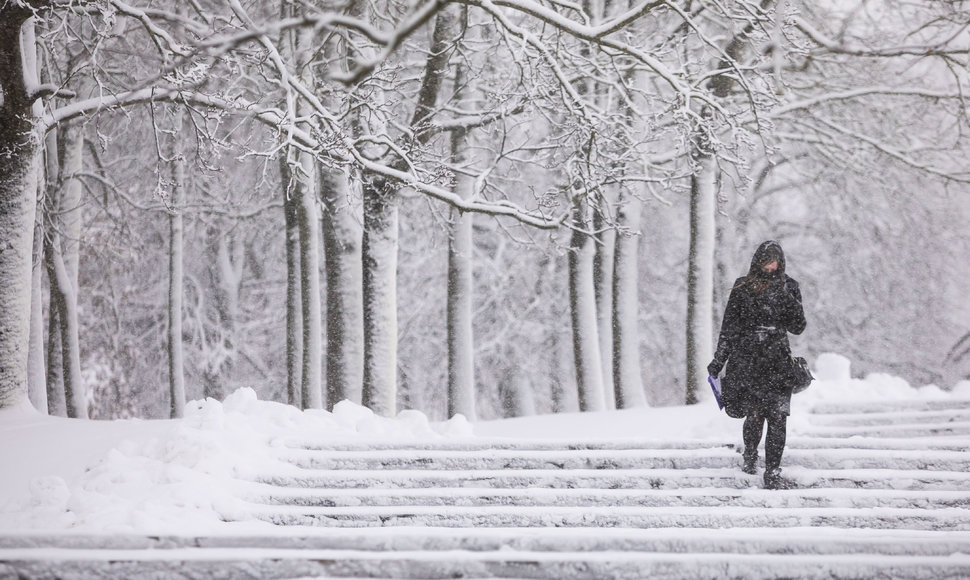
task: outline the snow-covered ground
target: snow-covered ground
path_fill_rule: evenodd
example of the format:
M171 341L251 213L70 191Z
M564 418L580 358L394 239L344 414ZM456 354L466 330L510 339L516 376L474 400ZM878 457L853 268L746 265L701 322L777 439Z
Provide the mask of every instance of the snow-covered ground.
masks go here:
M96 422L43 416L26 407L0 411L0 532L76 531L159 534L164 533L265 532L270 523L238 520L244 511L237 498L244 481L268 473L287 473L296 467L281 460L277 451L293 440L360 444L409 441L468 442L506 438L517 440L588 440L603 439L740 441L740 423L719 412L712 400L690 407L645 408L612 412L537 416L471 424L460 416L435 424L417 411L404 411L394 418L379 418L365 408L344 401L332 411L300 411L287 405L259 400L251 389L241 388L222 402L211 400L190 402L183 420L151 421L135 420ZM970 382L963 381L948 392L934 386L912 387L900 378L878 373L859 380L850 377L850 361L829 353L814 362L817 380L809 390L795 397L789 426L790 436L797 436L804 428L805 411L820 402L851 400L970 398Z

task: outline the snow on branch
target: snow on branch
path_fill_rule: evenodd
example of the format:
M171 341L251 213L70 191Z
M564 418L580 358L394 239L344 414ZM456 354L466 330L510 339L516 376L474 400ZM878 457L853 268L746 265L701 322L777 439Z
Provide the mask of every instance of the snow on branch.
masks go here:
M282 131L294 146L312 153L324 162L340 164L353 164L367 171L399 182L425 195L446 203L459 210L501 217L509 217L527 225L542 229L555 229L565 221L567 215L547 215L538 210L530 211L506 201L467 200L449 190L421 180L415 173L401 170L367 158L351 144L335 136L343 147L335 148L332 143L321 143L315 133L289 124L287 115L279 109L257 106L242 99L230 100L207 94L183 91L177 88L147 88L127 93L84 100L45 114L36 127L38 131L45 131L62 122L95 112L154 101L166 101L188 103L199 106L212 107L232 113L250 116L265 125Z
M970 183L970 173L954 173L945 171L913 158L905 152L885 144L870 136L850 129L844 126L819 117L817 121L831 130L857 141L868 145L875 150L921 172L939 177L947 180L965 183Z
M368 159L360 155L355 155L356 161L367 171L393 179L425 195L443 202L461 211L471 212L499 217L510 217L524 224L541 229L557 229L565 223L569 214L565 212L559 215L547 215L538 210L534 211L527 211L508 201L481 201L473 199L466 200L453 191L423 182L412 173L402 171Z
M412 34L431 19L447 3L443 0L432 0L417 6L404 22L397 27L390 35L383 39L370 38L384 48L373 57L365 61L356 62L356 68L345 74L330 74L329 79L348 85L355 84L368 75L381 64Z
M850 90L830 93L790 103L775 108L766 115L770 118L776 119L788 114L802 110L809 109L827 103L850 100L867 96L877 95L905 97L917 97L936 100L964 100L968 96L955 92L936 91L916 88L899 88L887 86L874 86L872 87L862 87Z
M625 43L608 38L610 34L626 26L657 5L666 3L646 3L639 10L623 15L621 21L613 20L598 26L591 26L574 21L529 0L456 0L463 3L480 8L490 14L509 28L510 21L499 8L505 8L531 16L553 27L578 39L590 42L632 57L653 71L688 102L694 97L706 101L711 101L705 94L695 91L672 72L659 60L648 53ZM539 50L545 50L538 41L530 35L526 39ZM716 102L707 102L712 106L721 109ZM521 35L524 30L518 29L516 34Z
M846 45L841 42L827 36L804 19L796 18L794 22L797 29L822 48L834 53L867 57L932 56L957 56L970 54L970 47L966 46L952 47L948 45L955 39L953 37L931 44L904 45L874 48Z

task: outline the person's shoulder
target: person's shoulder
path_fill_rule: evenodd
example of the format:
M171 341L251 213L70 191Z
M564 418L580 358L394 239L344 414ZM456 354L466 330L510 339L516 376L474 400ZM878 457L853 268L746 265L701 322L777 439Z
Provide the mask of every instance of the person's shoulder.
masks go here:
M797 280L786 274L785 276L786 280L786 284L790 289L791 287L798 288L799 284Z
M740 300L744 300L749 294L746 287L747 277L743 276L736 279L733 285L731 286L728 298L729 302L736 302Z

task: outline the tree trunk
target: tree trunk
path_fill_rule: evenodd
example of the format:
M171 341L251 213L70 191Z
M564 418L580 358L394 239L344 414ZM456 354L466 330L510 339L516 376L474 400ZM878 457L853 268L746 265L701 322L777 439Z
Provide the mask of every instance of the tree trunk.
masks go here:
M60 245L69 293L64 294L70 297L68 324L61 326L73 334L62 338L62 344L70 346L70 351L64 350L62 355L65 366L65 393L69 402L73 399L75 406L84 406L83 412L79 407L75 409L75 416L87 418L87 398L80 370L80 349L78 311L80 243L82 216L82 182L78 176L83 169L84 127L78 122L66 124L60 134L62 158L61 163L61 185L59 193L57 221L59 225L56 240Z
M379 177L367 176L364 181L364 227L362 249L363 272L364 365L362 403L379 415L392 416L396 413L397 325L396 294L396 275L398 251L398 202L396 189Z
M586 233L590 225L587 201L579 198L574 203L572 220L574 228L572 235L569 257L569 288L573 343L580 411L600 411L604 409L604 397L599 340L597 336L596 303L594 284L594 251L593 238Z
M712 357L713 321L713 303L714 247L717 167L714 158L698 143L695 155L697 166L692 177L690 212L690 243L687 288L687 349L686 404L699 403L701 393L705 392L706 376L706 366Z
M570 365L570 341L564 340L565 330L559 328L559 321L564 320L567 314L564 302L559 300L547 301L548 308L545 312L549 320L554 321L547 327L543 348L549 355L546 359L549 365L547 372L550 382L551 412L556 413L575 412L578 408L578 399L576 390L570 387L573 381L569 371L574 365ZM563 282L567 277L563 275L563 268L559 258L548 253L541 253L537 266L539 273L533 290L537 296L560 296Z
M303 318L302 281L300 228L299 217L300 199L293 174L285 156L280 159L281 179L283 186L283 204L285 220L285 239L287 274L286 297L286 347L287 393L289 404L298 407L302 407Z
M77 176L83 168L83 130L79 124L67 124L58 134L52 132L46 139L46 208L48 229L44 253L50 287L50 308L48 372L49 391L49 402L59 407L62 385L67 417L88 418L87 399L80 369L78 306L78 274L81 213L81 183Z
M320 228L318 207L316 201L314 184L316 180L315 164L311 155L301 151L298 155L300 162L296 167L299 174L296 180L297 185L295 193L299 198L298 217L300 237L300 260L301 278L303 345L301 377L301 404L304 409L320 409L324 406L322 386L322 332L320 274L319 270L320 258Z
M48 225L46 260L51 300L50 348L55 356L49 357L49 364L60 364L60 373L51 373L52 377L62 377L67 416L74 418L88 418L87 399L80 370L80 365L77 285L79 254L81 184L77 176L82 169L83 131L79 125L73 123L64 127L59 136L59 145L52 144L53 139L48 139L47 156L48 162L47 197ZM54 170L58 155L60 153L59 168Z
M500 388L501 398L504 417L515 417L532 416L536 415L534 396L534 390L520 368L514 367L506 370Z
M34 195L35 203L33 232L30 321L28 363L28 395L31 403L41 414L49 414L51 403L48 398L48 390L46 366L43 308L44 238L43 200L46 187L43 181L42 166L38 159L37 170L33 184L36 188ZM33 20L29 21L22 31L22 46L27 48L22 62L27 74L39 74L41 68L37 59ZM39 116L43 111L43 104L36 100L31 104L33 116ZM65 404L61 396L58 409L61 415L66 415ZM5 146L0 142L0 150Z
M210 264L209 269L218 323L216 338L216 348L210 350L203 378L205 396L221 400L230 394L233 372L237 358L239 305L239 291L242 279L244 258L244 247L236 234L227 231L228 227L215 224L208 231L209 241Z
M344 171L320 166L321 196L324 204L323 227L327 287L326 291L327 309L327 383L328 403L330 407L343 400L349 400L358 404L362 403L364 346L362 289L362 216L358 200L353 200L348 176Z
M396 413L397 385L397 301L396 297L398 238L398 188L380 176L366 174L363 178L364 228L362 249L364 312L364 350L363 403L378 414L389 416ZM446 75L448 62L455 39L455 33L460 6L450 3L437 12L431 44L410 125L415 145L424 145L433 133L428 131L430 119L434 113L439 92ZM361 126L367 125L370 134L381 134L387 121L375 115L368 119L361 119ZM409 171L405 160L393 155L387 159L400 170ZM375 90L374 99L381 101L383 96Z
M57 312L58 323L56 332L51 335L50 341L59 341L60 346L65 399L67 404L67 416L71 418L88 418L87 400L80 371L78 327L77 298L76 293L71 283L63 258L55 242L51 247L52 251L47 258L51 292L51 301Z
M473 319L473 214L451 210L452 221L449 242L448 267L447 322L448 348L448 417L461 414L473 422L477 418L475 385ZM464 199L469 199L475 195L476 177L470 173L474 171L473 136L471 130L458 129L452 132L451 150L452 162L459 170L456 176L456 192ZM464 100L475 101L475 80L465 76L463 66L459 65L455 83L457 88L454 101L464 106Z
M597 306L598 335L600 343L601 366L603 371L604 403L607 410L616 408L616 401L613 387L614 383L613 338L613 272L617 230L608 223L607 217L602 209L596 209L594 213L594 231L597 231L594 264L594 283ZM613 206L612 200L604 196L603 207Z
M612 313L614 388L617 408L630 408L647 405L643 387L641 363L639 351L639 295L638 286L639 278L638 253L641 204L639 200L631 196L620 200L617 211L617 221L625 233L617 235L614 259Z
M170 235L168 303L168 351L169 373L170 418L180 418L184 416L186 398L183 361L182 326L184 286L183 279L184 270L183 243L183 217L182 210L185 198L185 161L180 154L176 153L173 163L173 190L169 217Z
M326 381L329 408L345 399L361 405L363 398L364 351L362 247L363 225L363 209L359 191L351 187L351 176L342 168L321 164L317 167L320 172L321 196L323 204L323 229L326 272L327 338ZM357 54L357 46L334 34L324 45L325 58L332 63L340 63L349 68ZM346 8L348 14L363 18L368 6L357 0L350 0ZM344 104L332 93L325 93L322 97L326 106L338 111Z
M40 220L35 220L33 247L30 319L30 339L28 359L28 386L29 398L34 407L43 414L50 414L47 390L47 375L45 366L43 305L43 294L42 289L44 264L43 249L43 227Z
M316 163L312 153L293 148L290 152L290 169L293 174L291 194L298 196L297 220L299 225L302 314L302 343L301 408L323 409L324 404L322 357L323 348L320 275L321 253L320 210L317 199L319 175L316 170ZM316 81L312 65L317 48L314 30L302 29L296 31L292 46L294 69L306 87L315 87ZM300 119L313 117L313 108L301 98L295 105ZM303 123L303 130L312 130L308 123Z
M473 215L453 210L453 223L451 227L449 246L447 311L449 384L448 389L448 417L460 413L473 422L476 418L473 326L472 322L473 272L472 260L473 244L472 229ZM461 183L462 179L472 181L472 177L459 177L459 188L463 187Z
M31 127L31 101L27 94L26 77L35 71L25 70L21 39L21 29L31 16L31 10L24 3L4 3L0 10L0 90L3 96L0 106L0 408L22 404L27 400L27 365L30 328L32 241L36 208L37 178L40 144ZM33 50L33 43L26 43L27 50Z
M59 132L55 129L48 132L44 139L43 162L44 194L40 196L44 202L41 207L43 212L41 220L44 226L43 251L45 269L49 274L57 230L57 214L58 184L60 180L60 168L57 136ZM60 315L54 299L54 294L50 292L49 299L47 333L47 387L50 414L66 417L68 413L63 378L62 348L60 338Z
M73 288L77 291L80 256L80 242L82 218L82 197L83 185L78 175L83 169L84 130L80 123L72 122L63 127L60 134L62 158L61 163L61 178L62 182L58 204L58 215L61 251L66 269Z
M55 303L50 300L48 309L46 363L48 409L50 415L67 417L67 403L62 381L63 369L60 341L56 339L59 335L59 313ZM50 260L49 256L53 250L48 242L45 242L44 249L45 271Z

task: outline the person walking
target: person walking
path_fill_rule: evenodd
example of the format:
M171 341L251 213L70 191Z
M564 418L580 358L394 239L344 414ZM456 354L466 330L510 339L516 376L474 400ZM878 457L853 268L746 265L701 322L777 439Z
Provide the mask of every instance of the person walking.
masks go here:
M738 391L746 416L743 426L743 472L757 474L758 448L766 423L764 487L770 489L790 489L795 483L782 477L780 466L785 445L792 390L792 360L788 334L802 334L806 324L799 284L786 273L785 254L777 241L765 241L757 248L746 276L737 279L730 293L722 322L715 355L707 370L711 376L717 377L726 364L730 382Z

